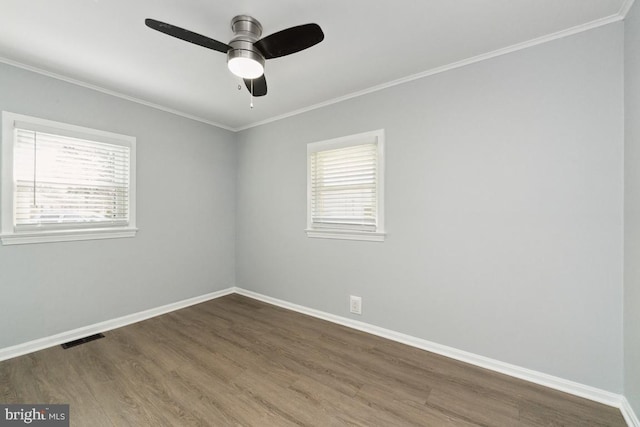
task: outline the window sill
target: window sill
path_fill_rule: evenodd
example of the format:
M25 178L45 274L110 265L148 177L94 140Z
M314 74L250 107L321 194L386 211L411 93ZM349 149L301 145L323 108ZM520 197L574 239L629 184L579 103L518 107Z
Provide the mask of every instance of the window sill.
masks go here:
M349 240L370 241L383 242L385 239L386 233L382 232L364 232L356 231L334 230L312 229L306 229L307 236L310 238L319 238L332 239Z
M16 245L21 244L44 243L73 241L107 239L135 237L138 228L116 228L114 229L102 228L100 229L68 230L33 232L25 232L9 233L0 235L0 239L3 245Z

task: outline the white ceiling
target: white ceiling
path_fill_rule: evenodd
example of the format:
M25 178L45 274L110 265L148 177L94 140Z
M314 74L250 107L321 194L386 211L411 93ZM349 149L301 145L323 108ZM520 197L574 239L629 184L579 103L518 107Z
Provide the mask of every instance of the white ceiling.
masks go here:
M0 61L46 72L188 116L236 130L365 91L479 56L548 39L622 19L633 0L326 0L320 1L266 0L0 0ZM226 69L226 55L170 37L144 26L145 17L170 23L227 43L233 36L230 26L231 17L248 13L262 23L264 36L288 27L313 22L321 26L325 34L324 42L300 53L267 61L266 72L269 94L254 101L255 109L249 109L249 92L237 89L241 81Z

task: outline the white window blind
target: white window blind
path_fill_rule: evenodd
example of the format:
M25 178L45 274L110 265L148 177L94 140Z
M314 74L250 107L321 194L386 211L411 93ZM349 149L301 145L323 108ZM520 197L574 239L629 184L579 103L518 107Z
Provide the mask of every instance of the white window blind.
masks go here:
M15 193L14 219L16 229L35 226L57 228L85 226L123 226L129 223L129 205L130 147L122 145L105 143L35 130L29 125L15 122L14 162L14 177Z
M2 115L0 169L0 243L7 245L135 237L137 232L136 223L136 137L3 111Z
M363 144L344 148L313 152L310 159L311 177L311 215L312 227L319 228L333 228L366 231L375 231L377 226L376 222L377 214L377 144Z
M384 129L373 131L307 144L307 227L306 232L308 237L319 238L376 241L385 241L384 220Z

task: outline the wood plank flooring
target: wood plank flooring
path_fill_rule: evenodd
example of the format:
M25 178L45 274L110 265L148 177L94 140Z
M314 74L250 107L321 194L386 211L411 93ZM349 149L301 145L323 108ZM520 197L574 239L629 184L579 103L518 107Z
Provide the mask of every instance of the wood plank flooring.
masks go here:
M71 426L277 426L301 425L320 426L625 426L621 413L616 409L387 340L236 295L231 295L105 333L105 338L64 350L59 346L0 363L0 403L70 403Z

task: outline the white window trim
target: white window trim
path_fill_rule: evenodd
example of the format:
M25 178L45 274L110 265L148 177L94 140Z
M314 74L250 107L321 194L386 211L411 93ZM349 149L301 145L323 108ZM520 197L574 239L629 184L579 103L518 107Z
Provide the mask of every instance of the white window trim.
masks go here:
M384 144L385 137L384 128L374 131L366 132L328 140L315 142L307 144L307 225L305 232L309 238L319 238L349 240L372 241L381 242L385 240L386 234L384 226L384 192L385 173ZM377 205L376 209L377 215L376 232L322 228L313 228L311 214L312 208L311 203L312 199L311 176L311 161L310 154L314 152L350 147L365 143L374 137L377 147L377 178L376 195Z
M137 231L136 220L136 138L131 136L123 135L69 124L3 111L2 116L2 153L0 167L1 184L0 189L0 239L3 245L89 240L113 238L134 237ZM47 229L42 231L26 230L17 231L14 222L14 189L13 164L14 130L16 121L28 123L46 128L58 130L61 135L72 136L101 142L116 143L130 147L129 216L129 221L126 226L116 227L98 227L56 230Z

